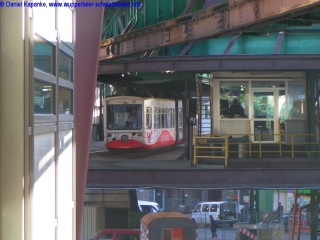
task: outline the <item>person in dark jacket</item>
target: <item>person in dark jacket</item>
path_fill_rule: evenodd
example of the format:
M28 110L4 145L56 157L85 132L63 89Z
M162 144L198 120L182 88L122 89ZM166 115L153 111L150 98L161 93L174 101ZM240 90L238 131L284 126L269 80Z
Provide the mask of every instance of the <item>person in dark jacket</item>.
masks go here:
M238 99L234 99L233 102L234 103L230 106L230 110L233 115L245 116L244 115L244 110L240 103Z
M212 234L212 238L218 238L217 233L217 229L216 224L212 215L209 216L210 222L210 224L208 228L210 228Z
M278 203L277 213L277 217L280 222L283 222L283 215L284 211L283 210L283 205L282 207L281 202Z

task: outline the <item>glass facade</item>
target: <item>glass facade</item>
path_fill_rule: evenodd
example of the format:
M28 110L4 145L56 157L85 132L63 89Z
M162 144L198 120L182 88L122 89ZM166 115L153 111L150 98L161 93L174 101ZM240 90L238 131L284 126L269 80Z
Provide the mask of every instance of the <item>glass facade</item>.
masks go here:
M33 95L30 100L34 102L33 131L29 138L33 141L31 153L35 156L30 159L30 166L34 166L30 170L30 186L33 190L30 213L30 224L32 228L29 239L41 239L48 234L47 239L75 239L75 176L74 135L74 118L73 114L74 94L73 64L74 59L73 38L74 30L73 10L68 8L61 9L57 8L33 8L31 20L33 33L29 39L33 49L34 67Z
M60 50L59 53L59 77L72 82L73 80L73 61L72 57L68 56L67 54Z
M47 83L41 82L36 80L34 84L34 110L35 114L54 114L55 112L54 91L54 85Z
M54 45L53 45L48 42L43 40L35 34L34 39L34 67L45 72L49 74L55 75L55 49Z
M73 114L73 58L61 50L58 51L58 74L56 74L56 47L53 42L51 43L42 39L38 34L34 34L34 67L38 70L35 74L36 78L34 86L34 114L56 114L55 103L57 100L58 114L67 114L65 115ZM41 74L41 71L47 73L47 75ZM57 96L55 96L55 91L59 92ZM62 45L64 49L67 47ZM55 89L58 85L59 87Z
M289 134L304 134L306 129L305 124L306 114L305 87L305 80L287 79L283 80L271 79L266 80L258 79L257 80L239 81L220 81L220 132L226 134L244 134L252 136L253 141L275 142L282 141L290 141ZM244 118L245 121L239 121ZM292 126L300 126L297 128ZM295 141L299 141L296 137Z
M59 114L73 114L73 92L72 90L61 87L59 89L59 110L58 108Z

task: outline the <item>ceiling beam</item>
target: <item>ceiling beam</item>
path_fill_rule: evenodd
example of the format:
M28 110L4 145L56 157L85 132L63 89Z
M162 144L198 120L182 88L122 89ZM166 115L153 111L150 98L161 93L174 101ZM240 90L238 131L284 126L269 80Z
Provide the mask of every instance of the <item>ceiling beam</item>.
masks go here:
M285 71L302 70L318 70L320 65L320 54L271 54L269 55L233 55L205 56L188 56L166 57L134 58L127 58L115 61L110 61L100 62L98 73L99 75L108 74L121 74L129 72L155 72L159 73L164 72L172 72L201 71L238 71L277 70Z
M101 42L100 49L100 61L121 57L151 50L161 47L209 38L241 34L241 32L249 29L264 26L279 21L292 18L316 11L320 10L320 0L300 0L290 1L268 0L257 0L253 1L249 0L230 1L229 3L212 6L200 11L169 20L115 37Z

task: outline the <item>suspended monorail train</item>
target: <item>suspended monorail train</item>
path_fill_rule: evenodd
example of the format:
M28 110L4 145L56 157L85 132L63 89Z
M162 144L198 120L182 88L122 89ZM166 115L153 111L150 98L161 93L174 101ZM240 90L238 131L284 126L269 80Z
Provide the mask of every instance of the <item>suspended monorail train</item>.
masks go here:
M148 150L173 146L183 142L183 109L181 100L156 98L146 98L131 96L117 96L105 98L104 106L104 134L105 146L110 150L122 150L126 149L139 150L137 149Z

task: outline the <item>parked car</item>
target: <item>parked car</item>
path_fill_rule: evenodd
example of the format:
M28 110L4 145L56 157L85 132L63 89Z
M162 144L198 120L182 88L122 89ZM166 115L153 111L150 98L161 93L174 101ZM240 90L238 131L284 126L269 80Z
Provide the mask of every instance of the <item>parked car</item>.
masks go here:
M100 230L93 236L88 240L120 240L118 239L125 240L139 240L140 238L140 233L141 233L140 229L104 229Z
M156 212L160 212L160 208L158 204L159 203L148 201L146 201L138 200L138 205L141 212L152 213Z
M212 215L215 221L218 225L222 225L224 223L228 223L231 227L234 223L238 222L238 203L236 202L225 202L221 201L223 202L203 202L198 204L195 208L192 213L192 218L197 224L201 224L208 225L210 222L209 216Z

